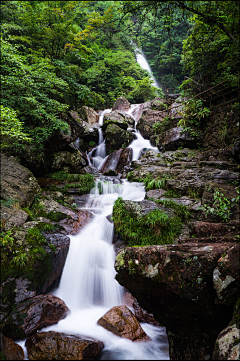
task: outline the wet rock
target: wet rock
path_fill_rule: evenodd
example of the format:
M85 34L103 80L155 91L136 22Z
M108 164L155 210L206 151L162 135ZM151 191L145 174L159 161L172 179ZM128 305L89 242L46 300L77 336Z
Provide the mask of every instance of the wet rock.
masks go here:
M197 237L203 237L218 236L229 235L233 235L237 234L238 230L238 222L226 223L214 223L202 221L195 221L190 224L191 228L191 234L193 234Z
M57 286L56 281L57 283L60 279L62 272L66 259L70 244L70 239L68 236L58 233L50 233L44 232L44 235L47 240L49 244L51 244L55 247L55 251L47 250L50 255L50 267L49 267L45 282L41 288L41 292L43 293L53 286Z
M32 203L36 195L40 190L37 180L29 169L21 165L16 161L14 157L8 157L4 154L1 154L1 199L9 202L9 201L14 203L18 202L21 207L29 207Z
M117 110L121 110L126 111L130 108L130 104L126 98L122 96L118 98L115 102L113 106L112 111Z
M80 150L76 150L72 153L71 153L67 151L62 151L54 153L51 154L49 158L49 170L52 172L61 170L61 168L68 166L70 170L72 173L76 173L80 171L86 164L85 160L82 156Z
M178 126L167 131L162 133L160 138L159 141L159 148L162 149L162 148L166 151L172 151L176 150L180 147L188 148L192 149L196 149L199 142L200 141L195 138L197 137L190 136L187 132L183 130L183 128Z
M90 165L86 166L79 171L80 174L85 174L89 173L90 174L99 175L100 173L98 169L92 166L88 166Z
M99 133L100 125L97 123L90 124L86 122L83 122L83 125L84 131L82 135L82 139L84 140L84 143L91 141L94 141L97 145L99 138ZM85 152L85 149L84 150Z
M122 151L122 149L118 150L116 150L112 153L111 153L103 164L100 169L101 172L104 173L110 170L111 170L115 171Z
M214 351L212 356L212 360L239 360L240 356L240 341L239 337L240 331L239 312L240 298L235 305L232 319L229 323L227 327L220 332L215 343Z
M2 206L0 210L0 217L2 221L3 229L8 230L9 230L14 227L19 227L24 224L27 220L29 216L28 213L27 213L18 206L19 205L13 205L9 207L6 207Z
M61 333L53 331L48 332L39 332L27 339L25 344L28 351L28 356L30 360L90 360L97 359L100 353L104 346L104 344L100 341L90 338L84 336Z
M159 322L155 319L153 315L149 313L145 310L140 307L138 303L136 298L132 296L129 292L125 292L123 297L123 301L126 305L127 306L131 308L135 315L138 321L141 322L148 323L157 326L161 326Z
M143 111L142 115L138 122L136 127L140 132L142 136L146 139L150 139L151 136L154 135L155 131L154 130L153 125L158 122L162 122L164 118L166 118L168 114L167 111L149 110L148 109Z
M155 190L151 190L147 192L146 193L145 198L151 198L155 200L157 200L161 198L162 198L162 197L166 192L166 190L160 189L153 189Z
M98 123L99 117L98 113L93 109L89 107L85 106L82 106L82 107L78 109L78 113L80 118L84 121L91 124Z
M4 334L0 332L0 338L1 354L1 359L12 360L24 360L24 352L21 346L20 346L14 342L9 338L3 335ZM3 356L3 354L5 358L2 358Z
M239 244L233 244L231 248L229 249L219 258L217 266L213 272L213 286L216 293L216 298L215 300L216 304L226 304L231 305L235 303L238 297L239 293L240 280L239 269L239 261L240 257L239 250Z
M232 243L190 243L142 247L127 247L119 252L116 258L115 267L117 273L116 278L119 283L127 288L138 301L139 305L148 312L153 314L156 319L167 328L170 350L170 359L209 359L212 354L215 341L219 333L228 323L232 316L232 305L215 304L215 291L213 285L213 273L221 257L231 249ZM189 348L189 344L194 346Z
M117 111L113 111L104 115L104 120L102 128L104 132L109 124L114 124L121 128L122 129L127 130L127 129L129 125L127 121L126 122L125 117L118 112Z
M102 174L105 174L103 175L110 176L117 176L118 174L118 172L114 170L110 169Z
M132 148L126 148L122 150L117 164L116 171L119 173L121 173L124 167L130 166L132 160L132 156L133 152Z
M60 320L64 318L69 310L64 301L59 298L55 296L49 295L40 295L28 299L22 302L15 306L7 320L4 325L2 331L7 337L14 339L24 339L42 328L55 324Z
M125 148L131 143L134 138L134 135L129 132L122 129L116 125L114 124L109 124L106 130L106 139L105 137L107 153L111 150L116 150L121 148Z
M120 306L116 306L112 308L103 316L96 322L109 331L115 334L115 335L129 339L133 341L146 341L150 340L150 339L143 330L139 323L134 315L128 307L124 305Z
M74 235L78 234L83 227L93 218L93 216L92 212L83 210L80 210L78 213L79 218L75 226L71 232L72 235Z

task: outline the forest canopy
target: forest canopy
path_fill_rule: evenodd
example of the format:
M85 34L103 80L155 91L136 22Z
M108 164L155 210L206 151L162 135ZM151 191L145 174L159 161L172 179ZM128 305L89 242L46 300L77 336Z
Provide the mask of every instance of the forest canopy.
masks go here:
M142 48L152 68L154 74L164 91L173 88L176 93L186 84L194 87L194 81L208 87L226 79L234 86L239 82L239 6L238 1L13 1L2 1L0 14L1 28L1 103L2 107L1 122L1 131L6 127L12 131L4 133L5 144L4 149L15 152L30 142L35 148L40 148L58 131L68 133L68 127L59 114L70 109L76 110L84 104L97 110L111 107L118 96L124 96L132 103L139 103L163 94L161 90L154 87L147 71L143 70L136 61L134 43ZM18 137L18 142L12 141L20 131L22 135ZM15 128L11 126L15 121L19 125Z

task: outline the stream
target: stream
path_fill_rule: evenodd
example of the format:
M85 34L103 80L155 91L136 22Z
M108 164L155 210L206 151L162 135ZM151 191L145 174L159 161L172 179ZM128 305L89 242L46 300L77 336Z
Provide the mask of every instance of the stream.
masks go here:
M124 290L115 279L115 273L114 264L116 255L112 243L114 230L114 226L107 218L112 212L114 202L119 196L125 200L140 201L145 198L145 191L143 183L129 182L125 179L119 183L119 179L114 182L114 177L106 177L100 176L95 182L95 186L92 190L87 203L81 208L92 212L94 218L76 235L70 235L70 247L62 274L59 287L51 293L61 298L66 304L70 310L66 318L51 326L42 329L41 332L54 331L91 337L103 342L105 346L101 354L101 360L164 360L169 359L168 344L165 328L151 325L146 323L140 323L143 329L152 341L135 342L115 335L97 324L97 320L111 308L115 306L124 304L123 299ZM143 138L136 128L136 124L139 117L140 104L134 104L126 113L135 119L135 138L129 146L133 151L133 161L138 159L142 149L146 148L159 152L156 147L151 146L150 141ZM100 127L99 132L99 144L88 155L89 164L99 170L107 158L104 138ZM106 109L99 113L99 125L103 124L104 115L112 110ZM27 359L27 353L24 340L17 343L23 347ZM117 167L113 163L112 168Z

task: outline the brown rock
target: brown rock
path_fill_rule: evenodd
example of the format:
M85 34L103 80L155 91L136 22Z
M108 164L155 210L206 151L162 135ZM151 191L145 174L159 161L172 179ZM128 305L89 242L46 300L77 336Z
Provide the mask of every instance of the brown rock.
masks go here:
M40 190L37 180L29 169L21 165L16 161L14 157L8 157L1 153L1 199L6 200L11 200L19 203L20 207L29 207L32 203L36 195Z
M28 356L30 360L92 360L98 358L100 352L105 345L100 341L78 335L73 335L51 331L49 332L39 332L27 339L25 344L27 348L28 352Z
M5 335L14 339L23 339L33 334L38 330L42 328L56 323L60 320L64 318L69 310L64 301L57 297L52 295L40 295L28 299L22 302L14 308L8 318L4 325L2 330Z
M24 352L21 346L20 346L14 342L9 338L8 338L1 333L0 332L0 336L1 354L4 355L6 360L24 360Z
M130 107L130 103L128 101L125 97L122 96L118 98L115 102L113 106L112 111L117 110L115 109L122 110L128 110Z
M216 338L231 319L233 310L233 300L237 298L235 286L231 295L231 305L228 303L216 304L216 292L213 285L214 270L219 264L218 259L231 252L234 256L233 244L229 242L215 243L189 243L158 246L136 247L127 247L119 252L116 258L115 267L117 273L116 278L119 283L127 288L138 301L139 305L148 312L153 314L157 320L166 327L169 341L171 359L209 359L212 354ZM226 274L234 278L233 269ZM237 284L236 280L228 286L232 285ZM225 282L225 274L221 273ZM239 259L235 264L239 266ZM195 346L189 348L189 344ZM236 252L236 261L238 255Z
M184 132L182 127L175 127L161 134L160 145L166 151L172 151L176 150L180 147L194 149L198 148L197 147L197 143L200 141L197 141L196 137L190 136L185 130Z
M144 110L141 117L138 122L136 127L144 138L149 139L155 132L153 128L153 125L158 122L162 122L164 118L168 115L167 111L162 111L146 109L147 110Z
M134 309L134 313L138 321L141 322L148 323L157 326L161 326L161 324L156 320L152 314L150 314L145 310L140 307L138 303L136 298L131 295L131 293L127 292L125 292L123 297L123 301L126 305L126 306L130 307Z
M84 121L91 124L96 123L98 123L99 117L98 113L93 109L89 107L85 106L82 106L82 107L78 109L78 113L80 118Z
M110 331L116 335L122 337L129 339L133 341L146 341L150 340L150 339L143 330L139 323L134 315L128 307L124 305L120 306L116 306L111 309L103 316L96 322L109 331Z
M83 227L93 218L93 216L92 212L84 210L81 210L78 212L79 218L76 224L71 232L72 235L74 235L78 234Z
M128 147L124 149L123 149L120 155L120 156L116 169L117 172L120 173L122 172L123 168L130 165L132 160L132 155L133 153L132 148L128 148Z
M117 165L122 151L122 149L118 150L116 150L112 153L111 153L103 164L100 169L101 172L104 173L110 170L116 170Z

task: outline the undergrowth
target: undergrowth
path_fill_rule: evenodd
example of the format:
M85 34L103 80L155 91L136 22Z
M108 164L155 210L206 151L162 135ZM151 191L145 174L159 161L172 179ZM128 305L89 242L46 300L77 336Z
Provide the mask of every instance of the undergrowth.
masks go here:
M180 233L182 225L182 215L173 217L168 216L164 211L157 209L143 216L135 217L126 209L123 199L119 198L114 202L113 215L113 219L116 233L120 233L129 246L137 246L156 245L171 244L179 233Z

